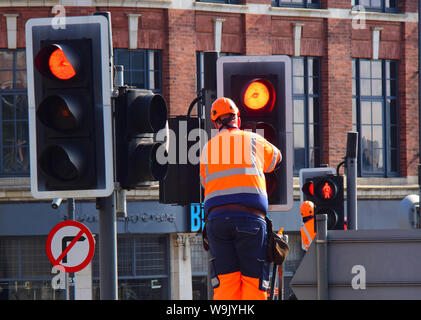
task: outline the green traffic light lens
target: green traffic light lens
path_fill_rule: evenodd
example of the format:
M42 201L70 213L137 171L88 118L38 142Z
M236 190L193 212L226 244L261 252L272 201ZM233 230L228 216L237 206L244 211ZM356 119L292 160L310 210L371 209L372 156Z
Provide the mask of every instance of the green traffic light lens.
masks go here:
M83 175L84 169L84 160L83 156L77 146L53 145L44 150L41 156L40 161L40 165L44 172L48 175L52 176L58 180L67 182L76 180Z
M70 159L68 154L64 150L60 148L56 148L51 154L50 163L52 175L56 177L57 179L65 181L69 181L74 180L78 178L78 172L75 166Z

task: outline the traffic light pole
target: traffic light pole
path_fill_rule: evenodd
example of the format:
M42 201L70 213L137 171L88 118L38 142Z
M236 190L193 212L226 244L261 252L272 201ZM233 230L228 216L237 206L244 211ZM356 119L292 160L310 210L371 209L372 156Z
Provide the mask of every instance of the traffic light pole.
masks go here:
M317 253L316 251L317 275L317 300L328 300L328 267L327 234L327 214L317 214L316 216L317 230L316 241L316 245Z
M421 189L421 19L420 21L421 13L421 0L419 0L418 3L418 101L419 105L418 108L418 112L419 140L419 153L418 174L419 196L418 206L416 208L416 216L418 220L416 225L419 225L420 214L421 210L420 211Z
M347 183L347 229L352 230L358 230L357 215L357 150L358 132L348 132L347 137L346 169Z
M210 106L216 98L217 83L216 72L216 65L219 53L215 51L204 52L204 64L205 68L204 73L204 101L205 105ZM210 112L211 108L207 107L205 113L205 130L207 131L208 137L211 137L211 130L213 126L211 122ZM212 276L211 275L210 265L208 262L207 269L207 283L208 293L207 291L208 300L212 300L213 296L213 293L211 281ZM207 253L208 257L208 261L210 261L210 255L209 250ZM202 193L201 198L202 200ZM209 112L209 114L206 113Z
M99 211L99 253L100 261L99 265L100 279L100 300L118 300L118 273L117 250L117 223L116 200L116 189L114 183L114 190L110 196L103 198L97 198L97 208ZM108 20L109 30L110 65L110 82L111 89L112 89L119 84L113 86L114 70L112 54L113 51L112 44L111 16L109 12L100 12L96 14L105 16ZM115 77L116 78L123 83L123 78L122 76L123 70L121 68ZM115 126L112 125L113 135L112 133L113 139L115 136ZM115 169L115 154L113 157L113 166ZM113 150L115 150L115 141L113 141Z
M118 300L118 286L117 263L117 235L116 212L116 208L115 191L109 197L103 198L97 198L97 208L99 211L99 250L100 264L99 268L100 274L100 300Z
M66 280L67 296L67 300L76 300L75 291L75 275L72 271L72 273L66 273L66 277L67 281ZM68 198L67 201L67 216L68 220L76 220L75 211L75 199L73 198Z

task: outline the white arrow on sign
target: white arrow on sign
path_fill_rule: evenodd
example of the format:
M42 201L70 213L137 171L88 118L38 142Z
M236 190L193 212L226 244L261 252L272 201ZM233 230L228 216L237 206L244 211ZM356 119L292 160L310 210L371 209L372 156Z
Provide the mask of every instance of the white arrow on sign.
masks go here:
M330 299L419 299L421 295L421 230L328 230L328 295ZM317 299L317 271L316 258L317 244L314 240L291 281L291 287L298 299Z

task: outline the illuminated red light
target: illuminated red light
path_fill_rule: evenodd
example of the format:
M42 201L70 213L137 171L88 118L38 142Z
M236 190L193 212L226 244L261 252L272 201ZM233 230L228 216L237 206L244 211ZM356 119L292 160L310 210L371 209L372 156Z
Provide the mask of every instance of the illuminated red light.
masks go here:
M326 183L322 186L321 191L322 197L325 199L331 199L333 196L333 190L331 186L328 182L324 182Z
M260 110L264 108L268 108L268 111L271 111L273 107L275 99L275 93L273 87L269 81L263 79L259 79L250 82L245 89L243 95L243 101L245 106L250 109L255 111Z
M64 53L61 49L57 49L51 53L49 60L49 67L52 74L59 79L66 80L73 78L76 74L76 73L72 65L68 60Z
M308 187L309 192L313 197L314 195L314 183L310 183Z

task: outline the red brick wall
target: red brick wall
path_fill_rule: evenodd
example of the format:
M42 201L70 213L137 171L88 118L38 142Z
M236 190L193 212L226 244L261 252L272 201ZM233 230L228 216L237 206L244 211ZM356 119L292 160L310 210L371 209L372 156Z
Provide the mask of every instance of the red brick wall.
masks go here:
M271 15L244 15L245 35L245 46L244 55L272 55L271 34Z
M170 115L186 114L190 103L196 96L196 58L195 33L195 15L194 11L188 10L177 10L169 9L167 12L167 35L166 44L163 56L163 71L164 93L170 108Z
M414 0L401 0L403 1L398 1L399 11L402 12L417 12L418 10L418 1Z
M402 28L402 37L404 41L402 48L403 56L399 66L399 115L400 119L399 124L400 161L401 176L417 176L418 152L418 83L418 54L417 45L418 47L417 27L417 23L405 23Z
M322 163L326 163L331 166L335 166L341 162L346 150L346 142L347 132L352 130L352 89L351 30L351 20L330 19L325 21L325 29L330 36L325 37L325 42L324 46L325 50L322 60L322 94L322 106L321 110L322 124Z
M169 106L171 115L185 114L190 103L196 97L196 51L214 50L214 22L216 18L223 18L221 51L252 55L264 55L279 54L294 55L293 23L304 23L302 31L301 54L305 56L322 56L322 131L323 163L338 165L345 153L346 132L352 130L352 91L351 62L352 58L370 58L372 54L372 27L382 27L379 55L381 59L393 59L400 60L399 66L400 166L401 174L412 176L417 174L418 152L418 121L417 50L417 24L375 21L367 21L365 30L353 29L351 20L285 17L267 15L196 11L170 9L87 7L89 8L66 7L66 15L89 15L96 11L111 11L112 15L114 48L128 48L128 13L137 13L141 15L139 19L138 48L163 50L163 93ZM0 48L7 47L5 13L18 13L18 47L25 47L24 25L30 17L52 17L51 7L26 7L24 8L0 8ZM350 9L350 0L321 0L322 8L326 7ZM417 1L407 0L399 3L401 11L417 12ZM270 0L245 0L241 3L270 4Z

